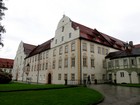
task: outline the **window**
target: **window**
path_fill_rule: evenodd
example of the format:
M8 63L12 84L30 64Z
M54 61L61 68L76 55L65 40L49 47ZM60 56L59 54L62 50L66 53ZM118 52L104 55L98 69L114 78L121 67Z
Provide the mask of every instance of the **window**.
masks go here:
M44 64L43 62L42 69L43 71L44 69Z
M58 74L58 80L61 80L61 74Z
M108 68L111 68L111 61L109 61L108 64Z
M124 66L127 66L128 64L127 59L124 59L123 62Z
M60 57L59 62L59 68L62 68L62 59Z
M130 61L132 66L134 66L136 64L135 59L131 59Z
M87 44L85 43L83 43L83 51L87 51Z
M68 67L68 58L65 58L65 67Z
M64 36L62 36L61 39L61 41L64 41Z
M34 71L36 71L36 66L35 64Z
M120 77L124 77L124 72L120 72Z
M93 74L91 74L91 80L94 81L95 77L95 75Z
M55 44L57 44L57 38L55 41Z
M48 50L46 53L46 58L48 58Z
M64 80L67 80L67 74L64 74Z
M90 44L90 52L94 53L94 45L92 44Z
M74 67L75 67L75 57L72 57L71 60L71 66Z
M59 49L59 55L63 54L62 53L62 45Z
M53 60L53 64L52 68L55 69L55 60Z
M94 67L94 60L95 59L91 58L91 67Z
M102 49L102 53L104 56L105 52L105 49L103 47Z
M53 56L56 56L56 49L54 49L53 52Z
M72 73L71 76L71 80L74 81L75 79L75 74Z
M119 60L115 60L115 66L118 67L119 67Z
M86 67L87 67L87 57L84 56L83 59L83 66Z
M65 53L68 53L68 45L66 45L65 48Z
M69 38L71 38L71 33L69 33Z
M64 26L62 26L62 33L64 30Z
M109 52L107 48L106 50L106 54L107 56Z
M101 54L101 47L98 47L98 54Z
M83 74L83 80L87 80L87 74Z
M72 42L71 45L71 50L74 51L75 49L75 42Z
M46 71L48 68L48 63L46 63Z

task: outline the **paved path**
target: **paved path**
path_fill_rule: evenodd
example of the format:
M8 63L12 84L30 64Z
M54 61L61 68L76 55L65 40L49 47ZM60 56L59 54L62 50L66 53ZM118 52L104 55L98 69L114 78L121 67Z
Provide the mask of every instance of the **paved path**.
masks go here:
M97 105L140 105L140 88L128 87L117 86L109 85L101 84L103 85L93 85L95 84L89 86L89 87L99 91L101 93L105 96L105 100L101 103Z

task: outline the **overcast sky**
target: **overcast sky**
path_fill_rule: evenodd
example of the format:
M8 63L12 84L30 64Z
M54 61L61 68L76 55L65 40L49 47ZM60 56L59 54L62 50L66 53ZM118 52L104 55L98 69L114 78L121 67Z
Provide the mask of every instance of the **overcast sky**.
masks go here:
M59 21L62 18L63 14L64 14L74 21L87 26L94 29L95 28L99 31L119 39L126 42L129 41L133 41L135 45L136 44L140 44L140 0L4 0L5 4L5 5L8 9L9 10L5 11L5 16L2 23L6 26L5 27L7 32L3 35L3 39L4 47L0 49L0 58L9 58L14 59L18 48L19 43L22 41L26 43L37 45L42 43L46 41L55 36L55 31Z

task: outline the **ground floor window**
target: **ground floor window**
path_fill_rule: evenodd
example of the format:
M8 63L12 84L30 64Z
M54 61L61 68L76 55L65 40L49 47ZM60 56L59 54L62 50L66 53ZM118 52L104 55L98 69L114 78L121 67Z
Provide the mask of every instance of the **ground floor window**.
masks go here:
M120 77L124 77L124 72L120 72Z

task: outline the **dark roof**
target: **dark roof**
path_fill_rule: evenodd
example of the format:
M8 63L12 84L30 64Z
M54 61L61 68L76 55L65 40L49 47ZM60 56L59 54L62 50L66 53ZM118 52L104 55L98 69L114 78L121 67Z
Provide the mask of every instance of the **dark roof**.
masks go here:
M129 49L122 51L118 51L109 53L105 58L115 59L118 58L131 57L133 57L140 56L140 48L133 48L131 49L129 51Z
M50 40L43 43L44 44L39 45L33 49L29 55L28 54L27 58L40 53L49 49L50 49L51 45L52 38L51 40L50 38Z
M1 58L0 59L0 68L13 68L14 59L13 61L13 59Z
M76 30L78 27L80 30L80 38L81 38L91 41L104 45L117 49L122 50L124 50L124 46L125 42L122 41L117 39L105 34L100 32L96 29L92 29L83 25L80 24L73 21L72 22L72 27Z
M23 43L24 51L27 56L28 56L31 51L36 47L35 45L27 44L28 43Z

